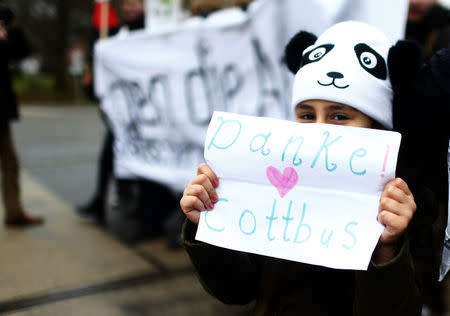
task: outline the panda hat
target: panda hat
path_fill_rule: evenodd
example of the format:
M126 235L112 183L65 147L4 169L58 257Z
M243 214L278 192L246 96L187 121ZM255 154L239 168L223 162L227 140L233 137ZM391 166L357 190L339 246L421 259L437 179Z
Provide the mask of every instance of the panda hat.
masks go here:
M392 129L393 125L392 110L393 92L387 65L389 51L392 45L385 35L373 27L363 23L352 21L347 21L335 25L328 29L318 38L312 34L305 32L298 33L290 42L286 48L286 61L290 70L295 74L292 102L294 107L303 101L315 99L319 99L346 104L362 112L388 129Z

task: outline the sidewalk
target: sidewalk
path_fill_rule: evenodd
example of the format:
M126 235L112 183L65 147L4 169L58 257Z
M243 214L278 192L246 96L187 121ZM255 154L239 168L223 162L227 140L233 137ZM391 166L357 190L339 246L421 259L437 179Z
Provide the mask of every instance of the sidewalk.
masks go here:
M223 306L205 293L194 276L192 268L184 251L169 251L162 240L144 242L132 248L125 246L106 233L89 223L84 222L75 216L72 207L48 191L25 172L22 178L23 188L26 193L25 206L37 213L45 215L46 221L44 226L26 230L0 228L0 246L5 254L0 261L2 272L0 279L0 313L10 313L14 315L217 315L240 315L240 309Z
M36 214L44 215L46 222L43 226L25 230L0 228L0 245L3 255L0 260L0 314L23 315L97 315L101 316L130 315L219 315L244 315L244 308L226 306L211 297L201 288L184 250L173 251L166 248L164 240L145 241L132 246L121 243L115 237L96 226L79 218L75 214L72 201L81 200L93 186L91 182L86 190L87 177L94 179L86 170L95 170L97 148L93 145L100 143L99 134L92 139L86 139L85 133L92 136L96 130L102 130L95 108L66 109L68 108L25 108L23 122L15 127L15 136L22 163L22 188L25 207ZM3 209L0 209L0 219L3 220ZM79 127L80 121L84 122L83 128ZM85 142L87 150L81 149ZM84 156L76 155L81 150Z

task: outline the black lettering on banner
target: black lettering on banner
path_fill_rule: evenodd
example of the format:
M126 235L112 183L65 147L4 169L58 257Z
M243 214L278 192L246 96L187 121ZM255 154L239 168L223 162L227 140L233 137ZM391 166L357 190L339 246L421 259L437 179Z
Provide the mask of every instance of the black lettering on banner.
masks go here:
M282 97L282 93L276 84L277 77L275 73L274 67L270 60L268 56L264 54L263 49L260 42L257 38L252 38L252 44L256 58L256 69L259 87L259 98L257 108L257 115L261 116L265 116L268 112L267 107L273 105L273 100L281 107L283 103Z
M193 161L194 162L200 162L204 160L204 150L203 146L198 144L192 143L185 143L181 144L176 144L177 148L175 149L177 153L177 158L176 165L185 166L191 166Z
M142 138L139 131L140 115L141 110L144 105L146 101L145 95L138 83L133 81L122 80L118 80L111 85L110 91L118 90L122 92L126 102L129 118L129 122L127 122L126 131L127 129L128 136L134 139L138 139Z
M242 74L239 71L237 66L233 64L229 64L224 68L222 75L222 88L224 95L224 111L228 111L228 109L230 102L233 98L241 89L243 85L244 81Z
M203 159L203 146L193 143L176 142L165 139L149 139L141 141L135 141L131 142L127 141L117 141L116 144L119 153L124 156L132 156L132 158L140 160L146 164L150 162L155 165L164 166L191 167L193 162L197 162L200 163Z
M208 67L207 64L206 58L209 53L209 48L203 40L200 40L197 45L197 53L199 61L199 65L198 69L191 70L186 74L185 81L186 102L190 119L193 124L203 126L207 126L213 113L216 104L212 85L217 79L212 79L212 73L216 73L215 77L217 77L217 72ZM204 97L204 110L202 114L199 103L200 99L194 92L196 90L195 79L199 80L200 85L203 89Z
M112 101L117 102L125 100L127 115L111 113L111 118L120 129L123 136L116 141L117 150L123 154L156 165L187 167L191 165L193 161L203 161L203 146L190 142L176 141L169 139L159 139L157 135L143 134L143 127L164 127L167 123L173 128L177 128L175 117L179 110L177 100L173 100L170 73L158 73L148 77L148 92L141 87L137 80L127 80L119 79L110 86L110 93L119 93L122 97ZM233 106L233 99L244 90L246 75L239 70L239 59L232 63L216 65L211 62L212 51L205 39L200 39L197 44L197 50L198 66L184 74L184 90L187 118L190 124L201 127L206 127L209 123L214 110L235 111L240 111ZM273 113L274 108L279 109L279 113L289 116L290 108L284 88L290 77L284 76L282 61L271 60L271 56L264 51L261 43L257 38L253 38L251 43L255 57L255 68L258 91L257 99L248 101L257 102L255 115L264 116ZM254 105L244 104L241 106L250 106ZM242 109L245 113L250 109Z
M165 74L159 74L150 78L149 89L149 105L153 108L154 114L154 118L149 120L145 119L144 123L154 126L155 125L160 125L155 123L162 123L162 109L166 109L165 116L170 124L173 126L174 124L172 120L174 116L173 109L173 105L171 97L171 93L169 85L168 76ZM158 94L160 96L158 99ZM160 89L157 88L160 87Z

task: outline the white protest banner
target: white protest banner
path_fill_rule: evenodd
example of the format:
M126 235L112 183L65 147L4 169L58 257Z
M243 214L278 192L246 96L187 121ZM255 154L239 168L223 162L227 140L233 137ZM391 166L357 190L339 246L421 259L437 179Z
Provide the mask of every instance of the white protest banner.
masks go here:
M193 17L175 30L154 34L142 31L119 38L115 37L97 43L95 50L95 89L115 136L115 176L119 178L147 178L169 185L173 190L181 191L195 173L197 165L203 161L203 143L209 121L214 110L287 119L293 117L293 110L290 106L292 77L288 72L282 60L285 45L292 35L302 29L319 34L334 23L349 0L341 0L328 4L321 0L308 1L288 0L260 0L252 3L247 13L235 8L218 12L205 19ZM396 2L380 6L379 15L383 11L398 12L399 6ZM361 9L361 16L367 10L366 6ZM359 14L353 13L352 18Z
M404 38L407 19L407 13L409 4L409 0L399 0L395 1L387 0L322 0L303 1L293 0L277 0L279 8L281 25L283 31L280 35L285 42L301 29L319 35L333 24L349 20L354 20L369 24L377 28L385 34L393 43L400 39Z
M349 0L343 1L341 0L337 2L343 2L335 16L335 23L350 20L355 20L369 24L377 28L381 31L394 43L398 40L403 39L405 35L409 2L408 0L399 0L395 1L387 0L379 0L375 1L365 0ZM328 0L319 0L326 4L331 2Z
M400 133L370 129L321 124L304 124L268 118L259 118L222 112L214 112L205 141L205 159L217 175L220 183L217 191L220 198L213 211L202 212L196 239L221 247L334 268L363 270L367 268L372 254L383 228L376 220L381 193L386 183L395 177L395 169L401 137Z
M289 105L290 99L288 71L281 61L284 47L278 44L277 34L272 22L276 21L275 2L267 0L264 5L243 20L234 18L240 11L226 11L227 18L218 16L211 20L207 19L195 27L176 32L152 35L145 32L138 32L125 38L104 40L96 45L95 60L96 94L102 98L102 107L107 115L115 136L115 175L120 178L140 177L149 178L166 184L180 192L195 173L196 167L203 162L203 144L209 122L214 110L222 110L252 115L285 118L292 117L293 112ZM219 24L217 20L224 21L228 20L241 21L230 25Z

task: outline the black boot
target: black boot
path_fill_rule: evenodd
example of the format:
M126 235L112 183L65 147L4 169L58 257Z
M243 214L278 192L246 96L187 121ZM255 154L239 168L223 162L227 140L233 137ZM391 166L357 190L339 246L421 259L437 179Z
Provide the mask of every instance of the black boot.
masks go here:
M78 215L82 217L87 218L94 220L97 224L102 225L106 224L105 223L105 204L104 199L98 198L99 197L92 199L90 202L83 206L77 207L76 211L77 211Z

